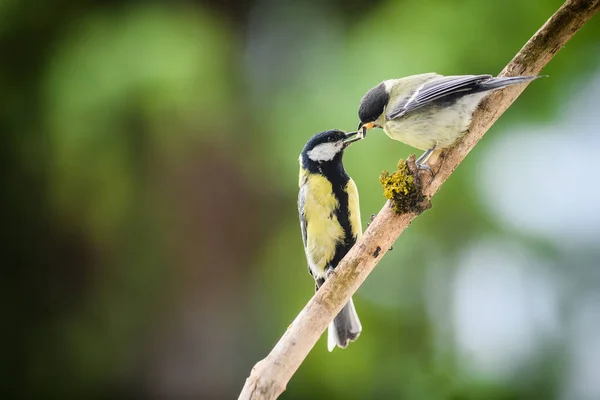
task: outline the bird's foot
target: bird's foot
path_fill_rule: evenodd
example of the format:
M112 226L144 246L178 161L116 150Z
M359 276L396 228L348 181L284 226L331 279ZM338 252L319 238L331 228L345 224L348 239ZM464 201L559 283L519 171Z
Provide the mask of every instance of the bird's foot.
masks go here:
M334 275L336 274L335 269L331 267L327 267L325 270L325 275L327 279L332 275Z
M417 163L417 168L420 170L424 170L430 172L432 176L432 181L435 177L435 174L431 168L430 166L425 163L421 164Z
M417 168L420 170L425 170L430 172L432 176L432 181L435 177L435 174L432 169L431 169L427 163L427 162L432 154L436 148L436 146L433 146L433 147L425 151L416 161Z

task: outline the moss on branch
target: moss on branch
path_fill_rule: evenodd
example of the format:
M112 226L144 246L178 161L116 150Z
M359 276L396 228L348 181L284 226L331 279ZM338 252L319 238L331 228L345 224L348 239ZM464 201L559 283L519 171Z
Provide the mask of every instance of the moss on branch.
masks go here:
M379 180L383 187L384 196L392 202L393 209L396 213L401 214L410 212L419 214L431 207L430 201L422 192L421 183L414 160L414 156L410 156L408 160L399 160L397 170L391 174L387 171L382 171Z

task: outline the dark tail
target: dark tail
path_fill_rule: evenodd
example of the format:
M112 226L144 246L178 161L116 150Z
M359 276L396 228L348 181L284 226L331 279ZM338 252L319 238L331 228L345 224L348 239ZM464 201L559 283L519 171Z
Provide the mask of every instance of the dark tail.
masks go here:
M479 87L485 91L491 90L498 89L515 84L525 83L539 78L548 77L546 76L518 76L514 77L498 77L492 78L484 82L480 83Z
M328 330L328 350L331 352L337 346L341 348L347 347L350 342L356 340L362 331L362 327L354 306L352 299L350 300L330 324Z

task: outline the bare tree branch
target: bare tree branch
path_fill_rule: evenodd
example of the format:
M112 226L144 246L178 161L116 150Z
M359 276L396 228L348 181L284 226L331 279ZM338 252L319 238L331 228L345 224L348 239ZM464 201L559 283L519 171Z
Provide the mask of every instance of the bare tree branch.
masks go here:
M276 399L285 389L287 384L334 317L359 287L397 238L419 213L395 214L389 200L361 238L337 267L335 276L330 277L303 309L267 357L255 365L238 399ZM567 0L526 44L500 74L501 76L536 75L566 43L600 8L600 0ZM525 89L526 85L515 85L494 93L486 99L475 113L469 131L453 148L434 154L428 163L436 173L435 179L425 184L422 189L424 194L429 197L436 193L441 186L491 126Z

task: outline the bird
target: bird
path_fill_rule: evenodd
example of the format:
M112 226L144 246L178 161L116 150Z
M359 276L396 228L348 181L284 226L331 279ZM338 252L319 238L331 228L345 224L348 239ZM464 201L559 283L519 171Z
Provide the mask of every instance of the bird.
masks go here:
M435 73L426 73L402 78L385 80L368 91L361 99L358 111L360 135L364 138L368 130L376 127L382 128L389 137L426 152L417 159L418 168L432 171L426 163L434 150L449 148L468 130L473 113L483 98L491 92L512 85L526 83L543 76L494 77L490 75L469 75L445 76Z
M310 138L301 152L299 159L300 165L298 207L302 237L309 273L314 278L316 292L335 269L338 264L362 234L362 229L357 186L344 169L342 160L345 148L355 141L362 139L358 131L349 133L339 130L329 130L317 134ZM335 347L346 348L351 341L355 341L363 329L351 298L328 327L328 347L330 353Z

